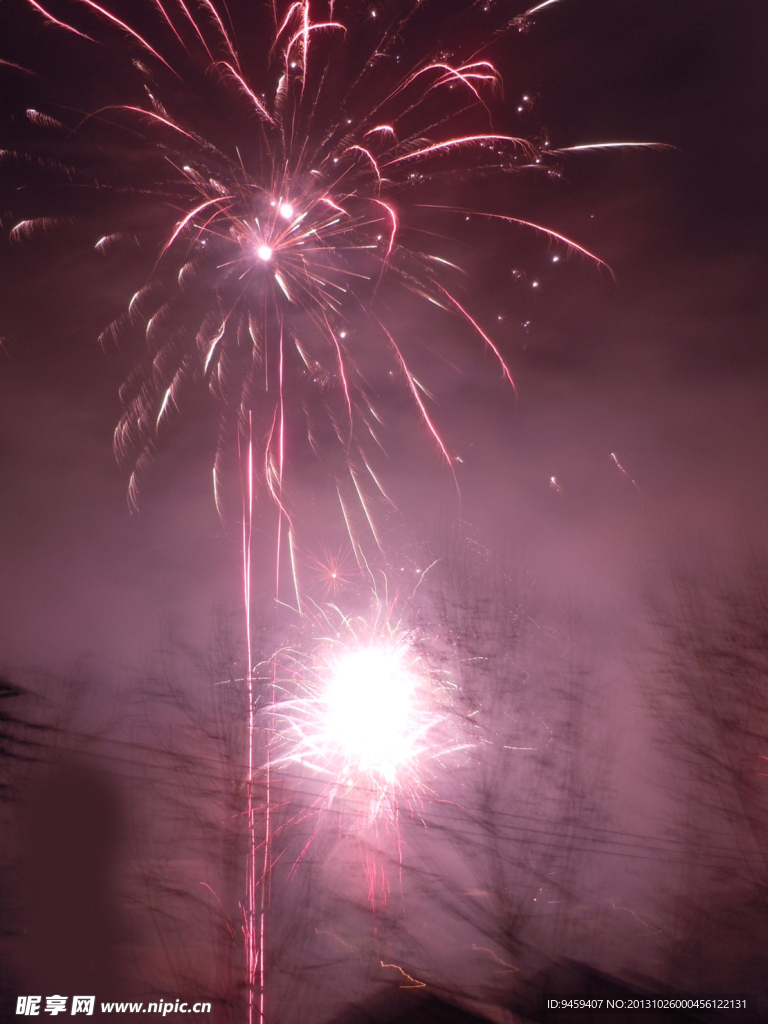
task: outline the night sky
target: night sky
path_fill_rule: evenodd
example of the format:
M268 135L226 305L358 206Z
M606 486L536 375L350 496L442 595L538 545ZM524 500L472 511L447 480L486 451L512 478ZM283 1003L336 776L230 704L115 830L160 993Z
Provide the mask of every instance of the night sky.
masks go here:
M406 398L385 392L387 452L380 471L396 506L381 527L391 567L409 572L427 555L452 560L451 546L475 552L488 578L486 598L503 605L491 567L503 564L525 594L533 630L528 657L534 676L538 657L558 671L573 640L591 677L584 760L600 735L611 751L602 822L608 828L661 838L680 816L668 781L668 750L648 700L657 646L647 595L666 599L669 566L729 576L764 547L767 477L765 182L768 178L767 8L757 0L565 0L538 14L527 32L511 31L484 51L504 75L497 125L560 148L605 141L659 142L670 148L572 153L557 165L559 172L440 186L439 199L544 223L600 256L616 276L545 241L474 218L447 247L471 275L463 293L505 357L515 379L516 394L501 380L497 363L454 320L435 318L410 296L397 308L402 331L426 339L417 367L436 400L430 407L454 461L460 492ZM126 306L147 264L145 257L97 255L99 201L45 187L44 177L5 162L0 180L0 461L0 578L3 590L0 653L6 678L55 706L66 678L83 680L74 728L88 734L103 728L125 740L124 716L142 722L132 740L152 745L173 714L144 686L175 654L184 644L205 646L221 619L237 624L241 605L239 515L234 486L222 521L210 493L218 408L202 388L174 415L142 479L138 513L127 506L128 469L115 461L111 439L121 411L118 389L135 362L130 343L99 347L97 335ZM3 0L0 11L1 147L77 161L78 141L67 137L60 148L23 118L28 107L59 117L61 104L85 112L114 101L124 83L109 79L110 56L49 27L20 0ZM578 906L595 944L586 956L612 972L632 970L690 989L692 974L666 951L678 941L657 902L661 868L601 856L586 869ZM300 576L312 590L312 557L344 542L323 466L306 459L292 481L292 495L303 521ZM425 905L422 941L434 951L433 977L448 974L460 953L434 936L451 932L451 908L429 904L419 870L439 856L424 845L410 890L415 906ZM67 228L14 245L7 234L28 208L27 187L42 213L72 218ZM267 552L275 519L260 496L255 589L262 598L272 584ZM274 1020L319 1020L344 999L329 981L309 1017L306 990L299 1009L275 1012ZM124 815L145 821L165 797L133 780ZM335 910L334 933L344 938L370 927L363 909ZM138 134L121 155L121 173L141 175L145 155ZM536 953L510 952L540 969L550 941L539 935ZM149 972L138 954L128 986L138 991ZM92 808L107 797L92 779L83 802ZM310 883L299 880L284 905L295 909ZM349 986L356 998L378 980L370 973ZM463 877L454 852L446 855L445 875ZM419 927L410 932L411 964L418 964ZM611 900L629 922L605 923ZM329 977L347 979L355 971L335 961ZM118 940L143 949L138 926ZM560 720L529 699L526 714ZM61 1L57 16L76 18L74 3ZM158 850L174 831L158 824ZM429 346L439 342L444 359L430 359ZM466 945L478 940L466 920ZM515 799L500 785L511 814ZM574 949L555 942L553 956Z

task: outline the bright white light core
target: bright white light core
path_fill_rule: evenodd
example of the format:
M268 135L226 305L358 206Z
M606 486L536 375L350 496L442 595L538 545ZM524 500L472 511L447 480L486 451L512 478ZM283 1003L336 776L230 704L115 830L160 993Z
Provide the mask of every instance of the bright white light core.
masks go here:
M336 747L345 759L362 771L373 772L393 781L397 767L412 757L415 752L414 705L415 677L403 661L404 651L396 648L365 647L345 653L334 664L327 685L325 697L326 708L325 723L327 741Z
M280 211L281 216L287 220L289 220L293 217L294 211L292 205L289 203L283 203L280 207Z
M266 262L270 260L272 256L272 250L267 244L263 244L257 249L257 254L260 259Z

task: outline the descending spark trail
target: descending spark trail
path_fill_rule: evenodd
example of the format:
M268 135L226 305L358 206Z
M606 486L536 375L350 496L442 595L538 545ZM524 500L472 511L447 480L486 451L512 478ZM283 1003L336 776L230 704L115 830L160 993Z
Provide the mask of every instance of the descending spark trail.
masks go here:
M92 111L74 129L99 134L99 148L121 166L89 176L63 167L65 178L113 200L118 223L95 244L99 252L137 243L153 256L148 278L101 340L142 333L145 353L121 390L124 411L115 433L116 452L132 464L129 500L136 504L139 477L169 419L183 406L186 391L202 381L221 402L223 425L213 471L215 505L222 510L221 469L229 436L236 435L241 470L243 595L248 663L247 812L249 846L244 917L250 1020L265 1017L265 930L272 833L270 775L276 765L292 758L345 786L362 776L374 782L380 804L423 758L443 752L435 722L417 700L423 681L409 644L375 631L340 657L338 631L302 695L278 701L278 663L273 661L268 704L293 735L292 754L271 748L272 727L266 728L263 864L257 865L257 687L252 646L252 560L256 496L265 491L273 502L277 524L274 572L276 605L283 601L283 565L291 565L291 605L305 612L297 572L296 514L290 482L306 449L328 464L360 578L372 578L369 554L381 546L376 503L391 504L375 463L387 417L380 406L382 379L399 382L432 442L454 473L451 451L441 432L429 390L416 373L413 341L402 337L392 311L407 294L454 318L496 361L509 385L515 386L503 353L459 286L462 270L442 250L439 239L472 212L505 232L533 231L602 267L603 260L560 233L514 215L440 205L442 183L462 177L538 173L559 154L631 144L608 143L557 150L494 127L491 112L502 83L496 66L460 40L474 38L462 26L479 17L482 40L519 26L520 18L488 25L488 5L470 0L453 13L439 0L386 0L373 11L355 0L271 0L271 18L226 0L146 0L133 6L131 23L116 15L109 0L24 0L49 29L72 42L78 64L86 47L118 39L116 67L130 83L124 100ZM10 232L15 241L54 229L56 218L23 215ZM61 131L61 120L28 111L35 126ZM350 572L328 572L330 589ZM425 50L418 40L437 38L438 50ZM450 30L458 41L453 53L446 48ZM135 149L123 167L126 138ZM374 718L387 733L366 731ZM521 18L558 2L546 0Z
M611 452L609 457L611 462L613 463L624 478L634 487L636 491L642 495L643 493L641 489L634 479L633 479L622 465L615 452Z

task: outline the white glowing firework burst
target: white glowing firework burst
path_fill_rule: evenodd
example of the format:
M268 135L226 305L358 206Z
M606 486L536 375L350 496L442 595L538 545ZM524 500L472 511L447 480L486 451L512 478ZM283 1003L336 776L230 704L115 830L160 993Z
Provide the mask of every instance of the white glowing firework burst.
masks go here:
M317 804L325 808L341 803L354 790L354 812L359 813L361 796L368 802L363 816L396 818L400 805L417 811L439 767L469 746L458 725L456 688L441 665L435 638L395 620L393 610L375 601L371 616L352 618L344 615L336 606L315 607L311 620L312 640L276 652L277 701L265 711L274 718L272 764L277 767L299 766L320 783Z

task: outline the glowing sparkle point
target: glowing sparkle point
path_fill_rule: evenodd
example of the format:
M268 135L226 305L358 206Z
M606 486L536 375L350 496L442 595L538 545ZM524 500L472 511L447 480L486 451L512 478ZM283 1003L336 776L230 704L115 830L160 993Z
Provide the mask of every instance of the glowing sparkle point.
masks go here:
M293 206L289 203L282 203L280 207L280 215L287 220L292 218L294 213Z
M257 254L260 259L266 262L270 260L273 253L272 248L265 244L263 244L258 247Z
M335 662L327 685L325 697L326 711L325 722L327 738L346 760L359 769L392 779L398 766L413 756L413 727L415 678L403 661L403 651L396 648L363 647L346 653Z

